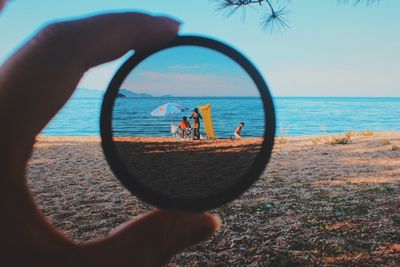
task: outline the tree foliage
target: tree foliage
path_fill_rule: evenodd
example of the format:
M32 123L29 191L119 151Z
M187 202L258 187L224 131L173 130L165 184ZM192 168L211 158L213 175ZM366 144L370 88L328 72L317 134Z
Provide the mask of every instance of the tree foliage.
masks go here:
M240 10L242 11L243 18L245 17L247 8L252 7L258 7L263 10L263 14L261 18L260 24L263 29L272 31L282 29L286 29L290 27L287 17L288 13L288 7L291 1L289 0L214 0L218 5L217 9L225 14L225 15L230 16ZM381 0L335 0L340 4L349 4L357 5L364 4L368 6L378 2Z

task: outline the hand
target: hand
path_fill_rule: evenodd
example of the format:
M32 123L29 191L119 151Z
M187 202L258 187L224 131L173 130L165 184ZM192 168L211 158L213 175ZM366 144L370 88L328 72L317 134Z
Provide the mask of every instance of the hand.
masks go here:
M151 212L136 220L131 221L104 239L82 244L75 244L48 222L35 205L26 182L26 167L36 136L68 100L85 71L94 66L116 59L132 49L139 50L156 48L175 38L179 25L176 21L163 17L155 17L138 13L120 13L103 15L72 21L55 23L47 26L15 53L0 69L0 209L1 213L0 228L0 266L155 266L163 264L173 255L184 248L207 238L219 227L219 220L211 214L199 214L174 211L157 211Z

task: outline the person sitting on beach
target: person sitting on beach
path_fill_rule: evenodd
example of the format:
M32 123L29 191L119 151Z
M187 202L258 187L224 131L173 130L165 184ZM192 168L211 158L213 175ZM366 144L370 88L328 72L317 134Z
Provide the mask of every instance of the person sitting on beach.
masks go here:
M198 109L199 108L195 108L190 116L191 119L193 119L193 131L194 129L193 136L194 134L193 139L200 139L200 119L202 119L202 117L199 112Z
M241 122L240 123L236 128L234 132L234 135L236 139L241 139L241 132L244 126L244 124L245 123ZM231 140L234 140L232 139L234 138L230 137Z
M46 218L37 206L27 183L27 167L37 136L68 100L85 72L91 68L118 58L133 50L156 49L165 45L176 38L179 23L166 17L156 17L141 13L128 12L124 13L105 14L69 21L59 22L47 26L23 45L0 66L0 135L0 208L1 212L0 229L1 233L0 250L0 266L163 266L175 254L210 237L220 226L219 219L212 214L166 210L155 210L123 224L103 238L86 242L76 242L65 235ZM0 11L7 1L0 0Z
M186 134L191 130L191 126L189 122L188 123L187 118L188 117L184 116L178 125L178 127L181 131L180 132L180 136L183 138L185 135Z

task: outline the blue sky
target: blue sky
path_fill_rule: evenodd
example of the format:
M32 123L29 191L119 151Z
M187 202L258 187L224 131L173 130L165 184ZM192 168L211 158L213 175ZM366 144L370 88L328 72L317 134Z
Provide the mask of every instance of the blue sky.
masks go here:
M277 32L272 34L263 32L259 26L260 10L256 8L248 10L244 22L240 14L227 18L217 12L213 2L206 0L173 0L169 1L153 0L140 1L118 0L73 0L65 1L43 0L13 0L0 15L0 63L4 61L15 49L44 24L55 19L72 18L89 14L110 11L140 10L156 14L170 15L184 22L181 33L200 34L217 38L231 44L249 57L261 71L270 85L273 94L277 96L400 96L400 15L400 0L381 0L379 5L367 6L338 5L336 0L326 0L292 1L288 16L291 28L282 32ZM89 88L104 90L116 69L123 59L90 70L82 80L79 86Z
M190 46L181 47L166 49L148 58L136 67L126 78L121 88L130 90L139 93L146 93L156 96L168 95L179 96L259 96L257 88L247 73L236 63L231 59L222 54L206 48Z

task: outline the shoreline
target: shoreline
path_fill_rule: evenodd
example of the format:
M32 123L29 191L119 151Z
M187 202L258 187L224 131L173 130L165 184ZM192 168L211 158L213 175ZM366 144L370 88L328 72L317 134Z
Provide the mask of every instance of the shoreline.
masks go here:
M275 136L275 145L279 139L296 140L309 140L317 138L332 137L345 137L347 134L351 134L351 137L360 136L366 136L364 137L373 136L379 136L383 135L388 136L400 134L400 131L386 131L376 132L367 130L362 132L350 131L338 133L327 134L329 133L314 135L285 135ZM57 140L55 139L64 140L74 139L77 141L101 141L101 135L39 135L35 139L39 141L42 140ZM168 136L118 136L118 138L127 138L150 139L162 139L172 141L172 140L185 141L208 141L225 140L229 140L229 138L202 139L200 140L181 140L174 137ZM264 137L242 137L243 140L254 139L260 139Z

